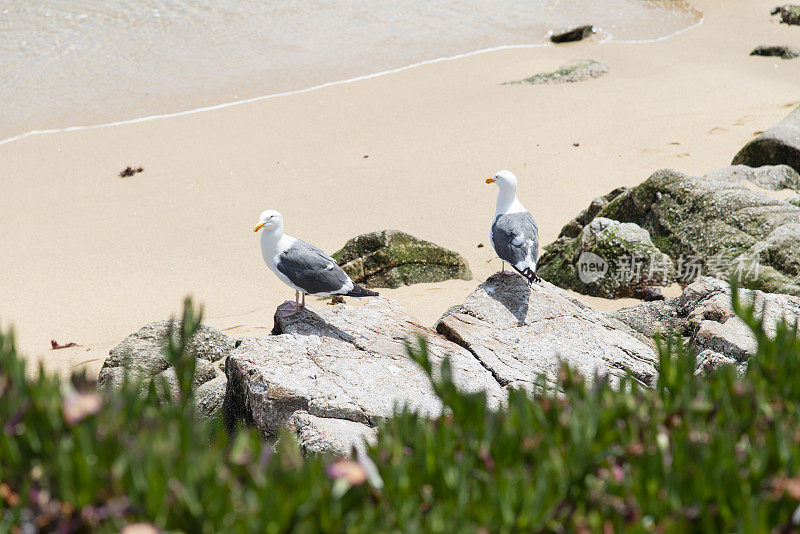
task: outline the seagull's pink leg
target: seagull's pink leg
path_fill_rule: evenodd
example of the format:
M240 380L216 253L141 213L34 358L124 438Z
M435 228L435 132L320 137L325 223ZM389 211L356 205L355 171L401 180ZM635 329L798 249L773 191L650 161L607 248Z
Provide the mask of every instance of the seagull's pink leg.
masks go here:
M296 289L295 302L287 301L279 307L279 311L282 317L286 318L291 316L295 314L299 311L301 307L299 301L299 292Z
M300 304L300 308L305 308L305 300L306 294L304 291L302 294L302 303Z

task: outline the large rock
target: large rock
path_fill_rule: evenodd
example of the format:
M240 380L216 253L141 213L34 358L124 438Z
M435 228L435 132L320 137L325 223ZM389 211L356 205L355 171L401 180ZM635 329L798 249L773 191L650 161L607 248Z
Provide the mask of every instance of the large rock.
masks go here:
M770 12L773 15L779 14L781 18L781 22L791 25L800 25L800 5L787 4L789 5L785 5L776 7Z
M705 176L711 179L739 183L747 181L766 189L776 191L787 189L800 191L800 174L792 168L786 165L767 165L759 167L752 167L745 165L733 165L710 172Z
M295 432L299 443L306 453L331 453L341 456L348 456L354 448L364 448L365 443L373 444L377 438L377 429L365 424L344 419L314 416L303 410L295 411L287 422L287 427Z
M579 41L589 37L596 32L596 28L591 25L583 25L570 30L554 33L550 37L551 42L556 43L562 43Z
M749 54L752 56L758 56L779 57L782 59L793 59L800 56L800 49L786 45L762 45L757 47Z
M800 173L800 106L776 125L761 134L742 148L733 159L732 164L742 164L754 167L783 164L788 165Z
M479 286L463 303L448 310L436 325L437 331L467 349L505 386L535 389L540 374L550 384L554 384L562 361L577 369L590 380L597 375L606 375L614 384L628 373L645 384L652 384L657 375L657 358L652 348L628 327L599 313L566 292L546 282L538 283L529 288L521 277L496 274Z
M547 246L538 264L538 275L556 285L586 294L608 298L629 297L642 297L654 285L668 285L675 280L675 266L670 257L659 250L652 241L648 232L634 223L624 223L598 216L587 224L576 238L563 237Z
M599 77L609 72L608 66L602 63L592 60L587 59L585 60L577 60L571 61L560 66L556 71L536 74L528 78L504 83L504 85L513 85L526 83L533 84L554 84L569 83L587 80L587 79Z
M227 360L228 392L225 401L229 422L238 418L257 427L269 438L274 438L280 426L292 421L295 428L307 428L299 438L318 443L335 434L337 442L350 446L379 421L392 415L396 407L406 405L428 416L439 416L442 408L423 370L406 355L406 340L421 334L426 338L431 361L438 366L446 355L450 357L455 383L464 391L486 391L490 406L498 407L505 400L505 390L471 353L416 322L395 303L377 296L360 306L332 305L313 310L307 308L287 319L276 313L275 335L243 340ZM329 435L321 440L307 435ZM335 421L310 420L309 416Z
M743 364L757 349L756 341L746 324L734 314L731 304L731 288L726 282L710 277L701 277L685 288L681 296L661 302L647 303L611 312L609 316L626 324L648 337L673 333L680 336L702 356L698 361L706 371L724 358ZM744 303L755 303L756 314L764 313L765 330L773 336L778 322L783 319L793 324L800 319L800 297L746 290L739 290Z
M332 255L354 281L370 288L380 287L395 288L416 283L437 282L452 279L472 280L472 275L465 259L457 253L397 230L386 230L358 236L348 241L342 249Z
M800 295L800 239L800 207L742 185L738 177L741 172L740 167L729 167L702 177L694 177L672 170L659 170L640 185L630 189L621 188L593 202L590 210L581 214L562 229L560 238L576 235L597 216L619 221L636 223L648 231L654 244L676 262L678 280L689 283L700 275L711 275L726 278L734 273L763 291Z
M179 390L175 370L170 365L165 356L169 319L148 324L126 338L111 350L100 371L98 382L100 387L120 387L126 374L142 380L145 388L153 378L163 378L174 396ZM197 358L194 381L192 385L197 391L204 384L223 375L219 367L224 359L230 354L234 347L234 341L213 327L202 325L189 342L188 353ZM211 415L219 406L219 402L215 403L208 398L202 397L199 404L202 414ZM175 341L181 325L181 321L175 320ZM224 382L217 381L215 386L222 387L224 395Z

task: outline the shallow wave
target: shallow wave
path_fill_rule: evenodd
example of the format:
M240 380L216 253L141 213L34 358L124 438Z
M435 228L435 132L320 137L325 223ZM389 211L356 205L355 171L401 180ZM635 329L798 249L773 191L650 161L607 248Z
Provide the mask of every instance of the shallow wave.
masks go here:
M79 123L103 126L185 114L344 83L435 61L501 48L542 45L551 30L589 22L600 27L602 41L639 42L663 39L699 24L703 15L684 0L504 0L481 4L457 1L405 2L382 0L300 0L266 3L243 0L123 0L90 1L56 0L32 3L27 0L6 0L0 13L0 98L9 103L0 119L0 145L32 134L84 128L64 126Z

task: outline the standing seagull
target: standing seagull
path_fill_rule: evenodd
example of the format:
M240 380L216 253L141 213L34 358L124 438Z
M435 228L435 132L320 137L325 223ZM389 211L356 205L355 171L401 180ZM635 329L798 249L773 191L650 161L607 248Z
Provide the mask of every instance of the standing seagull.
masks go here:
M284 234L283 229L283 219L279 211L267 210L260 215L258 224L253 228L255 233L263 228L260 239L263 260L282 282L295 289L295 303L287 302L279 308L282 316L287 317L296 313L305 306L305 294L324 295L338 294L355 297L377 296L379 294L363 288L354 283L344 271L336 264L335 260L316 247L306 242ZM299 295L302 291L303 296L301 304Z
M537 223L532 216L524 207L516 196L517 180L514 174L506 170L501 170L492 177L486 179L486 183L496 183L499 189L495 214L490 230L490 240L497 254L501 258L502 273L507 274L503 262L507 262L528 281L529 285L540 280L536 274L539 244Z

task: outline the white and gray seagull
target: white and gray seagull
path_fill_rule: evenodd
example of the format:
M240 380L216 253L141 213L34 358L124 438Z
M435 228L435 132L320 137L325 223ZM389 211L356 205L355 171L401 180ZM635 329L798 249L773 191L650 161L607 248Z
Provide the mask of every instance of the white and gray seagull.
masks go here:
M532 215L525 208L518 199L516 195L517 185L517 179L514 174L506 170L501 170L492 177L486 179L486 183L496 183L499 189L496 206L496 210L490 230L490 241L501 261L501 273L506 274L514 274L505 270L504 262L508 262L520 275L526 279L529 285L540 280L536 274L539 249L538 226Z
M260 242L263 259L267 265L281 281L295 290L295 303L287 302L278 309L284 317L292 316L305 306L305 294L330 295L334 294L355 297L378 296L376 292L370 291L354 283L346 273L339 267L334 259L318 248L304 241L284 234L283 229L283 217L278 211L267 210L261 213L258 223L254 228L254 232L261 230ZM300 292L303 296L300 302Z

